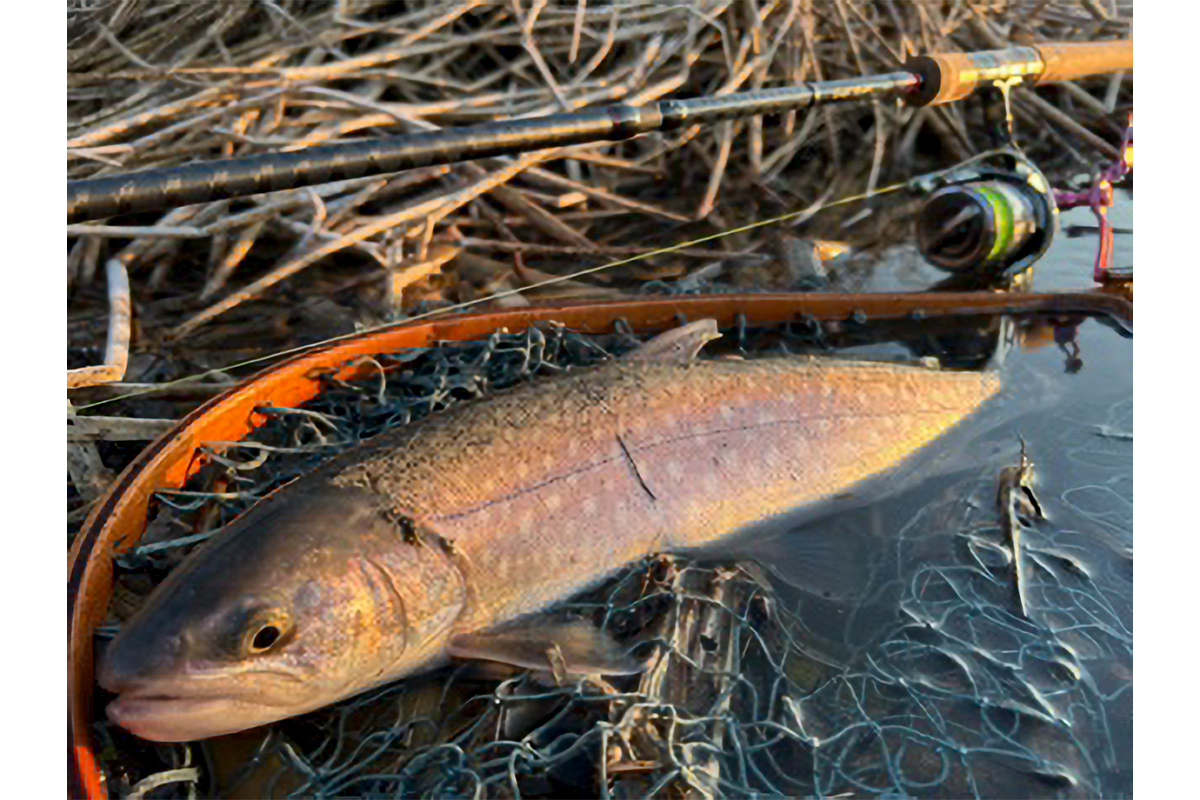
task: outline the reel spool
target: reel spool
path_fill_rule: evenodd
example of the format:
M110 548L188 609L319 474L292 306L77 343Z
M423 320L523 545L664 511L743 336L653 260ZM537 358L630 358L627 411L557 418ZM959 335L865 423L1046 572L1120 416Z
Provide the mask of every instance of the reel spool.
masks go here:
M994 277L1023 271L1045 253L1058 226L1058 210L1047 180L1041 172L1018 151L1005 151L943 175L917 188L930 194L916 221L916 237L922 256L939 269L956 274Z

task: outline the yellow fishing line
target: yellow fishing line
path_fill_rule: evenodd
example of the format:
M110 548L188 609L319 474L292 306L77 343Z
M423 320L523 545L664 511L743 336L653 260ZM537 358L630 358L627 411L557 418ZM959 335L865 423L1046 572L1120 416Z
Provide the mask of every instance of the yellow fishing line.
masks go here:
M633 262L691 247L725 237L808 215L813 216L823 210L889 193L909 186L915 178L868 192L852 195L819 206L791 212L706 236L588 268L519 288L505 291L423 313L398 322L387 323L247 360L223 367L205 371L136 391L75 407L77 412L122 400L154 393L186 382L304 352L364 334L417 321L441 314L446 314L498 299L516 295L529 290L551 285ZM927 178L946 173L988 156L989 152L980 154L948 168L928 173L920 177Z

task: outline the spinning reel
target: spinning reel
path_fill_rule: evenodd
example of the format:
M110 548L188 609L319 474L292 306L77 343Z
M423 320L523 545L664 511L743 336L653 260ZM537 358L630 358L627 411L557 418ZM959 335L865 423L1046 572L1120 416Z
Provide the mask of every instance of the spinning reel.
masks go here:
M917 184L914 188L929 196L916 220L917 241L921 253L930 263L947 272L985 277L999 277L1023 271L1046 252L1058 227L1058 208L1047 178L1016 148L1006 148Z
M1131 272L1111 268L1113 229L1105 213L1113 202L1112 187L1132 169L1132 112L1125 132L1117 160L1096 174L1089 189L1078 192L1054 190L1047 179L1013 141L1009 92L1012 82L996 81L985 109L1001 147L953 169L913 181L913 189L929 196L916 221L916 237L921 254L933 265L959 277L992 280L1013 276L1027 269L1047 251L1058 228L1059 209L1089 206L1098 220L1100 238L1093 279L1102 284L1132 280Z

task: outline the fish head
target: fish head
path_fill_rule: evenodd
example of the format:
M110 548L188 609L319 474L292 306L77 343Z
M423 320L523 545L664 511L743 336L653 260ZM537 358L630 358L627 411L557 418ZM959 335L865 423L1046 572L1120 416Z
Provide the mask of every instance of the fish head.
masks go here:
M108 719L147 740L187 741L236 732L316 709L420 668L444 640L463 603L463 578L442 549L407 542L393 517L381 511L375 495L363 489L327 486L282 491L262 502L183 561L123 626L99 660L98 683L118 696L107 708Z

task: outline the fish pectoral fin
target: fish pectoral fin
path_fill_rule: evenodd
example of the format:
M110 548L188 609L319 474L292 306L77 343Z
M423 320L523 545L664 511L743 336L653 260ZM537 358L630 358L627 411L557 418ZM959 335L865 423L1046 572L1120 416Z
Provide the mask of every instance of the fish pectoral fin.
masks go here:
M656 336L621 358L627 361L641 361L686 364L693 360L707 342L721 337L716 321L712 319L702 319L674 328Z
M452 638L448 648L451 655L458 658L499 662L530 669L551 671L558 679L569 675L636 675L645 669L645 663L630 655L628 649L620 645L607 634L586 621L550 622L540 617L520 624L493 630L457 634Z

